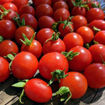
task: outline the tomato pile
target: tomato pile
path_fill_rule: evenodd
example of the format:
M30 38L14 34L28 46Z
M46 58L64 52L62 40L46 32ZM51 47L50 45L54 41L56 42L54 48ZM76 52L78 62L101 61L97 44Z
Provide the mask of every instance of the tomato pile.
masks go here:
M100 5L97 1L85 0L35 0L30 4L28 0L0 0L0 82L4 82L9 78L10 74L20 81L12 85L14 87L18 87L23 88L23 90L19 100L22 104L23 103L21 99L24 93L25 93L28 98L36 102L41 103L46 103L51 100L51 98L57 95L60 96L60 101L67 102L70 98L77 99L83 97L87 91L88 87L96 89L103 88L105 87L105 18L104 13L100 6ZM57 80L59 88L54 94L52 91L52 86ZM35 75L39 70L39 74L47 81L45 81L40 78L36 78Z

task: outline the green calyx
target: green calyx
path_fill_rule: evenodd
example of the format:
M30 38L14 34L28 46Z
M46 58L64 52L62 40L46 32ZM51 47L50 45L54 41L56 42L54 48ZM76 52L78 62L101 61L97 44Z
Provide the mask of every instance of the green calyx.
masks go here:
M4 39L1 35L0 38L0 44Z
M85 46L88 50L90 48L90 44L88 43L86 43Z
M95 8L100 8L101 7L99 3L98 5L94 3L92 3L92 7Z
M52 25L52 29L56 32L58 32L58 28L59 24L60 23L56 22Z
M95 32L98 32L102 30L94 26L93 29Z

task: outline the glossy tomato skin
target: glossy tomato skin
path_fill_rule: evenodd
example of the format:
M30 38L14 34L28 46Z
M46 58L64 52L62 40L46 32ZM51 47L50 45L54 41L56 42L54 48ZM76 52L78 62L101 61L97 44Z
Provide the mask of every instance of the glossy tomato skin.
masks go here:
M20 18L22 19L20 20L24 19L25 21L25 25L27 25L31 27L35 30L37 29L38 22L37 21L37 20L33 15L29 14L23 14L23 16L22 14Z
M62 20L63 21L68 19L70 15L70 13L67 9L63 8L59 8L61 9L57 9L54 13L54 16L53 16L55 20L55 21L59 21Z
M27 45L22 44L21 49L21 51L26 51L30 52L36 56L38 58L41 56L42 52L42 47L39 41L35 40L33 40L30 46L25 46Z
M91 64L85 68L85 70L84 74L87 79L89 87L93 88L97 88L95 89L100 88L104 88L105 86L105 65L104 65L100 63L95 63Z
M51 18L53 14L53 10L51 6L47 4L43 4L39 5L36 9L36 14L37 18L40 18L42 16L51 16Z
M42 28L51 28L52 26L55 22L55 21L52 17L48 16L43 16L39 18L39 27Z
M70 61L69 62L69 66L71 70L80 72L84 71L84 70L92 61L92 55L89 50L85 48L80 46L77 46L71 49L70 50L70 51L77 52L80 54L76 56Z
M65 86L69 87L70 90L72 94L72 99L76 99L80 98L85 95L86 92L88 87L87 81L84 75L80 73L76 72L69 72L67 73L68 75L66 78L62 79L61 78L60 87L63 86Z
M18 51L18 46L15 44L16 43L10 40L4 40L4 41L0 43L0 56L7 56L7 54L11 54L16 53L17 55Z
M89 43L93 40L94 36L94 34L92 30L91 28L90 30L90 28L86 26L81 26L83 27L78 28L76 32L80 35L81 35L83 39L85 44L88 43Z
M94 62L99 63L103 63L103 59L105 62L105 53L102 52L105 52L105 46L101 44L94 44L96 45L92 45L89 49L90 53L91 52L93 59Z
M42 29L38 32L36 36L38 41L42 44L48 39L52 37L52 34L55 32L50 28L44 28Z
M58 40L54 41L52 40L44 43L43 46L43 52L44 54L52 52L59 52L60 53L65 51L66 49L66 47L63 41L59 38Z
M16 28L15 24L11 21L9 20L0 20L0 35L4 37L6 39L13 39L15 34Z
M0 82L4 82L9 76L10 71L9 70L9 63L6 61L8 60L6 60L2 57L0 57Z
M3 4L8 2L12 2L14 0L0 0L0 4Z
M68 62L65 56L57 52L51 52L53 53L48 53L46 54L40 59L39 64L39 71L42 77L46 78L44 79L50 80L52 78L51 73L52 72L53 72L58 69L60 70L64 70L65 72L65 74L68 70Z
M104 30L102 31L98 31L100 32L96 33L94 40L101 44L104 44L105 46L105 31Z
M79 34L75 33L68 33L64 38L63 40L66 46L66 51L68 51L72 48L76 46L83 46L83 42L84 44L83 39Z
M65 1L63 0L52 0L52 4L54 4L59 1Z
M35 31L31 28L27 26L23 26L19 27L16 31L15 36L15 41L16 39L17 43L21 45L23 43L19 40L21 39L24 40L23 37L23 32L27 37L27 38L31 39L32 35L33 37L34 32Z
M30 99L36 102L41 103L47 103L49 100L50 102L50 100L52 96L52 90L50 86L48 86L48 84L44 81L40 79L39 79L35 78L37 79L32 79L27 82L24 88L26 96Z
M17 54L12 62L11 69L14 77L15 77L22 80L24 79L28 79L33 77L37 70L38 66L38 60L37 59L32 53L26 52L22 51L24 52L21 52Z

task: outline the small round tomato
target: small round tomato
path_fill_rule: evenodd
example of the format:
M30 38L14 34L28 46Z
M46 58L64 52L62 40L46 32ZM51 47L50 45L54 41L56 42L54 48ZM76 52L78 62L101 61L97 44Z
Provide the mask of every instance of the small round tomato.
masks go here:
M63 0L52 0L52 4L53 4L59 1L65 1Z
M96 45L92 45L89 49L92 55L93 59L93 61L99 63L103 63L104 60L105 62L105 52L104 54L105 50L105 46L101 44L94 44Z
M103 10L102 10L99 8L92 8L87 12L86 16L87 20L89 23L94 20L100 20L100 19L104 20L104 14Z
M84 74L87 79L89 87L94 88L104 88L105 86L105 65L100 63L95 63L91 64L85 68L85 70Z
M70 13L67 9L63 8L59 8L61 9L57 9L54 13L54 18L57 22L58 21L62 20L63 21L68 19L70 15Z
M87 81L84 75L80 73L76 72L68 72L67 74L69 75L63 79L61 79L60 86L60 87L65 86L69 87L70 91L71 91L72 97L70 98L75 99L76 99L80 98L85 95L86 92L88 87Z
M53 10L51 6L47 4L43 4L39 5L36 9L36 15L39 19L41 16L52 16L53 14Z
M74 16L71 21L73 22L74 28L76 31L79 27L83 26L87 26L87 21L85 17L80 15L76 15L78 16Z
M4 37L6 39L13 39L15 34L16 28L15 24L11 21L9 20L0 20L0 35Z
M72 48L76 46L83 46L83 42L84 44L83 39L79 34L75 33L68 33L64 38L63 40L66 46L66 51L68 51Z
M16 53L17 55L18 51L18 47L13 41L9 40L4 40L4 41L0 43L0 56L8 56L6 55Z
M39 18L39 27L42 28L51 28L52 26L55 22L55 21L52 17L48 16L43 16Z
M85 44L88 43L89 43L93 40L94 36L94 34L92 30L88 27L87 26L83 26L79 28L78 28L76 32L80 35L81 35L83 39Z
M14 0L0 0L0 4L3 4L8 2L12 2Z
M14 76L15 77L19 79L28 79L33 77L37 70L38 66L38 61L36 57L31 53L27 52L21 52L17 54L12 62L11 67L12 72Z
M42 77L44 77L46 79L50 80L52 77L51 72L53 72L57 70L57 69L62 70L64 70L65 74L68 70L68 62L65 56L57 52L51 52L53 53L48 53L43 56L40 60L39 65L39 71Z
M52 90L50 86L48 86L48 84L44 81L40 79L39 79L35 78L37 79L32 79L27 82L24 88L25 93L28 98L36 102L41 103L45 103L49 101L50 101L50 100L52 97Z
M9 63L6 61L8 60L6 60L2 57L0 57L0 82L4 82L9 76L10 71L9 70Z

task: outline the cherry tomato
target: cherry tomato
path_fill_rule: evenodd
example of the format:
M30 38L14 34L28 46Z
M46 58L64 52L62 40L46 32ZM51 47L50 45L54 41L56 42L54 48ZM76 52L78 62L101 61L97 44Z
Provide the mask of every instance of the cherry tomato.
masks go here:
M59 8L61 9L57 9L54 13L54 18L57 22L58 21L62 20L63 21L68 19L70 15L70 13L67 9L63 8Z
M8 2L12 2L14 0L0 0L0 4L3 4Z
M65 1L63 0L52 0L52 4L53 4L59 1Z
M23 14L23 16L22 14L20 18L22 19L20 20L24 19L25 21L25 25L31 26L35 31L37 28L37 26L38 24L36 19L33 15L29 14Z
M42 44L48 39L52 37L52 35L54 32L52 29L48 28L44 28L42 29L38 32L36 36L38 41Z
M40 79L39 79L35 78L37 79L32 79L27 82L24 88L26 96L30 99L36 102L41 103L45 103L49 101L50 101L50 100L52 96L52 90L50 86L48 86L48 84L42 80Z
M11 69L14 76L15 77L19 79L28 79L33 77L37 70L38 66L38 61L36 57L31 53L27 52L21 52L17 54L12 62Z
M65 56L57 52L51 52L53 53L48 53L43 56L40 60L39 65L39 71L42 77L44 77L46 79L50 80L52 78L51 73L52 72L53 72L58 69L60 70L64 70L65 72L65 74L68 70L68 62Z
M89 50L85 48L80 46L77 46L71 49L69 50L71 51L80 53L78 55L74 57L70 62L69 60L69 66L71 70L80 72L84 71L84 70L92 61L92 56Z
M2 57L0 57L0 82L4 82L9 76L10 71L9 70L9 63L6 61L8 60L6 60Z
M31 39L32 35L33 37L34 32L35 31L31 28L27 26L23 26L19 27L16 31L15 36L15 38L18 44L22 44L22 41L21 43L20 39L25 40L23 38L23 34L25 34L27 38Z
M89 86L89 87L94 88L101 88L105 87L105 65L104 65L100 63L95 63L91 64L85 68L85 70L84 74L87 79Z
M48 16L43 16L39 18L39 27L42 28L51 28L52 26L55 22L55 21L52 17Z
M19 53L18 52L18 47L13 41L9 40L4 40L4 41L0 43L0 56L7 56L7 54Z
M88 27L87 26L83 26L79 28L78 28L76 32L80 35L81 35L83 39L85 44L88 43L89 43L93 40L94 36L94 34L92 30Z
M39 5L36 9L36 15L39 19L41 16L52 16L53 14L53 10L51 6L47 4L43 4Z
M93 59L93 61L99 63L103 63L103 59L105 62L105 53L102 52L105 52L105 46L101 44L94 44L96 45L92 45L89 49L92 55Z
M66 51L68 51L72 48L76 46L83 46L83 42L84 44L83 39L79 34L75 33L68 33L64 38L63 40L66 46Z
M65 86L69 87L70 90L72 94L72 99L76 99L80 98L85 95L86 92L88 87L87 81L85 77L85 76L80 73L76 72L68 72L68 74L67 72L68 76L61 80L60 84L60 88L61 86Z
M16 29L16 27L14 23L12 21L8 20L0 20L0 35L4 37L6 39L10 39L14 38L15 33Z

